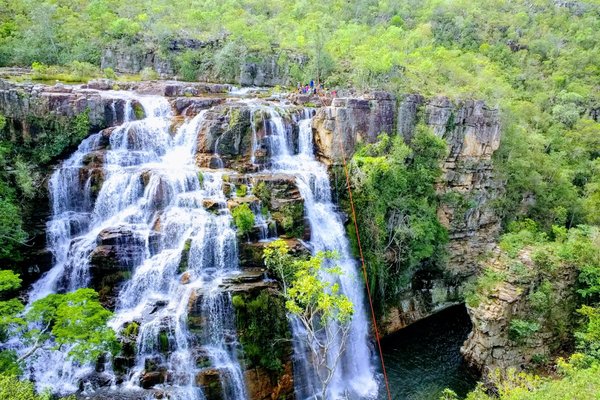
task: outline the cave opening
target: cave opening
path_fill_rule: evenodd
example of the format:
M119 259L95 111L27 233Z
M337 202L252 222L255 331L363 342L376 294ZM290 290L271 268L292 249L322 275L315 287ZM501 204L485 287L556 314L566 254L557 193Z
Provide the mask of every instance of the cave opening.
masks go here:
M472 326L464 304L460 304L448 308L417 322L382 340L382 348L392 395L395 400L427 400L438 399L446 387L453 390L460 396L464 396L474 388L479 377L478 373L468 366L460 352L460 348L471 330Z

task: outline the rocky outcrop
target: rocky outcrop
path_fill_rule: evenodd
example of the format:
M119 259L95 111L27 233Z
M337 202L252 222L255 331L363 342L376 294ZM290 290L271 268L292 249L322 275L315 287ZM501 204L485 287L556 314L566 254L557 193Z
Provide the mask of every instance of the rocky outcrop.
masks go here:
M317 155L322 162L329 164L338 162L344 157L350 160L358 143L373 143L381 133L393 134L396 121L396 98L390 94L383 92L376 92L360 98L337 98L333 99L331 106L320 108L313 120L313 129L315 133L315 143L317 151Z
M90 255L90 267L91 285L99 294L100 300L104 306L110 309L114 309L116 297L122 283L130 278L134 267L139 265L141 257L143 257L145 246L145 238L138 236L131 230L126 227L115 227L106 229L100 232L97 238L97 246Z
M486 265L485 279L488 283L479 285L468 299L467 309L474 327L461 351L468 363L478 369L488 371L498 368L503 369L512 368L521 369L533 362L541 363L548 360L563 345L569 342L568 332L572 332L576 304L575 287L576 271L573 266L563 265L549 271L533 260L532 252L526 248L513 260L498 252Z
M290 68L292 64L297 66L306 63L307 60L301 57L297 57L292 62L280 63L280 55L275 54L269 57L258 57L258 61L254 61L246 60L241 63L238 83L243 86L256 86L263 87L265 86L290 85Z
M340 163L343 156L348 160L352 157L358 143L373 143L381 133L402 135L406 143L410 143L417 124L424 124L430 127L435 134L447 141L448 155L442 165L443 175L436 187L441 199L438 211L439 220L449 231L448 261L443 271L423 269L413 275L410 289L398 297L399 308L388 310L383 326L384 331L390 333L427 316L440 309L459 302L463 284L477 272L478 260L494 247L500 228L499 218L493 212L491 202L501 192L501 185L494 179L492 157L500 142L499 111L490 108L480 101L461 101L454 103L443 97L426 99L419 95L408 95L398 99L386 93L377 92L358 98L336 98L330 106L319 109L313 123L317 152L321 160L331 165Z
M175 78L178 74L177 57L188 50L198 59L209 60L202 69L197 71L197 79L218 82L235 82L243 86L273 86L290 84L290 70L292 65L302 66L308 61L306 57L298 55L294 56L281 53L272 53L271 55L251 54L240 56L239 63L234 74L219 74L212 65L212 59L222 47L225 37L204 41L192 39L176 39L171 41L167 49L160 50L150 43L111 47L104 49L101 60L101 69L110 68L119 73L137 74L146 69L154 70L161 78Z
M22 135L25 139L30 138L35 141L35 132L29 131L34 118L42 119L57 118L72 118L83 113L87 110L91 130L98 130L122 123L125 115L126 100L105 95L96 90L87 90L78 86L69 86L58 83L54 86L27 84L16 84L0 79L0 113L8 119L8 126L13 135Z
M207 48L212 48L218 46L225 37L220 37L210 40L204 41L188 38L177 38L170 40L162 51L157 46L150 43L145 43L139 42L134 44L118 45L105 48L102 54L101 61L101 69L112 68L117 72L124 73L136 74L146 68L150 68L155 71L163 78L176 76L176 72L174 59L182 52Z

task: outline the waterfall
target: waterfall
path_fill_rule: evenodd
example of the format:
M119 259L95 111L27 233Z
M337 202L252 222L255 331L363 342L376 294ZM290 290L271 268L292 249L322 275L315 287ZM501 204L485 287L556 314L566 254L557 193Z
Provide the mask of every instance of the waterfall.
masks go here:
M310 243L312 252L325 251L336 251L340 258L334 262L341 267L343 274L337 278L341 293L347 295L354 305L354 314L347 343L334 377L328 388L328 399L348 398L355 399L376 398L378 390L368 332L369 321L363 294L364 284L357 274L358 266L351 254L349 244L341 217L332 200L329 177L325 166L315 159L312 134L310 109L303 112L298 122L299 130L298 147L299 151L296 155L291 145L290 131L276 111L271 107L267 110L271 118L269 143L270 147L272 172L296 175L296 181L304 202L306 216L310 222L311 236ZM296 394L299 399L315 398L320 391L319 381L315 375L315 369L307 355L307 342L301 339L305 334L300 324L293 320L294 341ZM340 345L339 341L331 350L328 358L330 363Z
M112 240L117 249L119 264L127 278L118 289L115 302L115 314L110 323L117 333L130 323L138 324L135 359L126 380L117 389L111 370L104 370L117 390L140 390L147 371L160 375L152 386L165 391L170 399L205 399L204 393L196 383L198 375L208 368L219 373L224 399L241 400L247 397L245 383L237 354L238 344L234 324L231 298L217 289L224 278L238 273L237 237L222 188L222 171L199 171L194 160L198 130L204 120L204 112L185 122L173 136L170 132L171 108L165 97L141 96L134 98L142 105L146 117L136 121L129 94L122 94L128 99L124 123L113 129L108 139L104 133L95 134L83 141L76 152L55 171L50 181L52 217L48 224L48 243L54 257L53 268L35 283L30 293L30 302L55 292L66 292L89 286L93 278L90 259L102 240ZM64 352L38 351L27 367L40 390L48 387L62 395L75 391L79 380L94 371L93 365L78 366L67 360ZM102 184L93 191L92 172L84 180L86 164L95 156L102 157ZM191 332L188 326L188 310L193 303L205 321L202 333ZM208 202L219 205L217 212L208 211L203 205ZM208 359L207 365L197 363L198 350ZM183 256L187 262L187 271L179 270Z
M107 361L103 369L90 365L80 366L66 359L68 348L61 352L40 350L28 361L27 372L40 389L49 388L61 394L74 393L82 381L85 396L96 390L90 376L100 374L115 392L157 389L170 399L203 400L215 394L203 393L202 384L207 375L219 382L221 398L228 400L245 400L248 396L243 370L238 357L238 343L231 295L221 290L224 281L239 273L238 240L223 188L224 169L197 169L195 158L198 132L205 122L205 111L186 121L172 134L172 114L168 100L158 96L136 96L127 93L109 92L110 96L126 100L122 125L90 136L53 174L49 183L52 215L47 227L48 243L54 259L53 267L33 285L29 295L30 303L51 293L62 293L98 284L98 267L94 260L100 248L112 253L121 281L114 285L112 328L119 333L134 326L131 346L135 351L126 362L126 375L115 375ZM335 278L342 292L353 302L355 309L346 346L328 390L327 399L361 399L376 398L378 387L369 340L367 314L364 306L363 285L357 274L357 262L352 258L341 217L331 198L331 189L326 167L315 159L311 125L312 109L284 118L282 108L244 99L251 111L252 146L251 163L257 162L254 153L267 147L270 159L262 173L281 173L295 176L312 232L309 247L315 253L322 250L336 251L343 274ZM310 358L303 327L292 318L295 390L298 399L314 399L320 391L320 382ZM259 241L270 240L278 235L257 204L253 204ZM262 128L259 140L254 115L261 112ZM145 118L137 119L133 104L143 106ZM328 356L330 363L342 343L335 342ZM297 143L293 140L293 132L299 132ZM214 150L218 158L218 140Z

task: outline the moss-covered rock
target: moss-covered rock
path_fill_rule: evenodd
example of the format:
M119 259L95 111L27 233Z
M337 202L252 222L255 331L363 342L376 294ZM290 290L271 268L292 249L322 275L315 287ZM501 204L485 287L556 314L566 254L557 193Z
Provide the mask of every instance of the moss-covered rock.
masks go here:
M284 299L275 291L263 290L256 294L252 293L236 294L231 298L235 310L238 338L242 346L242 356L248 368L260 367L269 372L271 376L277 378L283 372L284 366L289 359L291 351L289 324L287 318Z
M188 267L189 259L189 254L191 246L191 239L187 239L182 250L181 255L181 256L178 268L178 273L182 273L186 271L187 271Z

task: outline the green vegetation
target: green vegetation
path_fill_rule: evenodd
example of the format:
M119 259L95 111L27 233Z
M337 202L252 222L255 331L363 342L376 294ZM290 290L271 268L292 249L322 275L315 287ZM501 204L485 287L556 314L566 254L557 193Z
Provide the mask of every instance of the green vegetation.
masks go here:
M287 236L299 238L303 236L304 230L304 211L303 204L300 203L284 204L279 210L272 213L272 217Z
M243 184L236 188L236 196L240 197L244 197L247 195L248 189L247 185Z
M14 265L23 259L31 233L25 228L28 209L35 198L43 195L42 174L48 166L80 143L90 132L89 109L73 118L59 117L51 115L40 117L28 115L25 122L28 129L15 128L11 121L0 115L0 258L5 264Z
M447 234L437 218L438 197L433 184L441 176L440 162L447 152L445 142L431 133L428 129L419 125L409 147L397 136L391 138L384 133L376 144L368 145L358 150L349 165L349 173L359 230L372 294L381 314L389 306L394 305L400 291L406 288L413 272L426 263L434 268L442 265ZM350 207L346 190L341 190L342 204L350 214ZM349 236L356 242L355 227L349 224ZM345 174L339 173L340 178L345 180ZM337 187L345 187L345 183Z
M248 205L249 204L244 203L235 207L232 211L233 220L237 228L239 236L243 236L248 235L254 226L255 222L255 218L254 214Z
M478 386L476 390L467 396L466 400L554 400L577 399L596 399L600 389L600 365L595 365L589 368L577 368L568 363L561 363L563 370L561 379L554 380L540 377L526 373L517 373L513 370L508 370L504 376L496 376L494 382L498 390L498 395L494 396L487 393L483 385ZM443 400L458 399L456 395L447 393Z
M86 82L93 78L101 76L99 68L87 62L81 62L76 60L64 66L50 66L37 62L32 62L32 74L31 78L35 80L50 81L61 80L59 81L76 83L81 82ZM114 76L114 71L112 73Z
M0 375L0 399L23 400L51 400L56 399L49 393L36 394L33 383L26 381L20 381L17 377L8 375ZM60 398L63 400L76 400L76 397L73 395L65 398Z
M465 301L468 306L473 307L479 306L481 300L487 298L487 296L495 290L498 284L506 279L506 274L487 268L478 277L475 284L468 286L465 292Z
M267 186L264 181L260 181L252 188L252 192L261 202L263 206L268 206L270 205L271 197L271 192Z
M74 292L63 294L53 294L36 301L25 311L24 306L16 297L10 297L11 292L20 287L21 279L11 271L3 270L0 275L0 341L4 342L13 336L20 335L30 349L18 358L14 350L3 350L0 354L0 374L18 375L23 361L40 349L57 350L64 345L70 345L69 357L80 363L94 362L102 355L106 353L116 354L120 348L114 331L107 326L107 321L113 314L102 307L98 300L98 294L91 289L80 289Z
M509 334L509 338L517 342L522 342L540 329L540 325L535 322L518 319L513 319L510 321Z
M241 294L233 296L232 301L235 309L237 330L239 339L242 345L244 359L249 368L260 366L276 376L283 371L283 362L289 359L291 353L289 324L287 319L284 299L278 294L265 291L261 291L258 295L250 294Z

